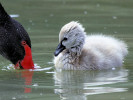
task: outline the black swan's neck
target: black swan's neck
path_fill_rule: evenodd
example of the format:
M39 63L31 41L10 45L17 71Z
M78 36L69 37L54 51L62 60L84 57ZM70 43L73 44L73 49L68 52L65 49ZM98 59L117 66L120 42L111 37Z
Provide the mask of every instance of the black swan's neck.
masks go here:
M5 21L7 21L10 17L5 10L1 4L0 2L0 24L5 23Z

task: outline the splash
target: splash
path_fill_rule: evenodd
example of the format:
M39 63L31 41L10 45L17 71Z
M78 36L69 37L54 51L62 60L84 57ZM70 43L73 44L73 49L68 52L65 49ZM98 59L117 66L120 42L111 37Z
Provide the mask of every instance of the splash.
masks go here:
M12 64L7 65L9 66L5 66L0 70L5 70L6 71L11 70L15 70L14 65Z
M53 67L52 66L50 67L43 68L39 66L39 65L35 63L34 65L35 69L29 69L29 71L47 71L52 69ZM2 70L4 71L15 70L14 65L13 64L9 64L9 65L2 67L1 71Z

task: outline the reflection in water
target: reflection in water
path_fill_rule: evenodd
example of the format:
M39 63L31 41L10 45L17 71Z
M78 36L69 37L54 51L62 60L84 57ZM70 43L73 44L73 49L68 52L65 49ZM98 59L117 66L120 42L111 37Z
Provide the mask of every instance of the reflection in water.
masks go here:
M55 86L59 87L56 90L55 88L55 93L60 95L61 100L67 99L70 100L87 100L87 95L101 94L105 93L122 92L127 91L127 88L114 87L115 85L116 84L122 82L127 82L128 71L124 69L116 69L118 70L104 71L67 71L57 72L54 74L55 84Z
M26 87L33 84L32 83L33 71L26 70L21 72L21 77L24 78L25 82L24 85L25 83L24 92L25 93L30 93L31 92L31 88Z
M19 74L21 74L21 78L25 79L24 80L24 85L25 85L24 89L24 93L30 93L31 92L31 88L28 88L29 85L32 85L32 79L34 70L20 70L20 72L17 71L16 73L18 73L17 76L19 79ZM9 64L8 66L5 66L1 69L6 71L10 70L14 70L15 69L13 64ZM35 68L40 68L37 64L35 64ZM36 69L36 70L37 70L38 69Z

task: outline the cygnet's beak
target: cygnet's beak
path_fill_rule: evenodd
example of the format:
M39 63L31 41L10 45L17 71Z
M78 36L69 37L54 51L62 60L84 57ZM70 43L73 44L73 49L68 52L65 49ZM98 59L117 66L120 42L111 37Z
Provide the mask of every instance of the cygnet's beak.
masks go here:
M59 43L59 45L57 47L55 52L54 53L55 56L58 56L65 48L64 44L63 46L62 43L63 42Z

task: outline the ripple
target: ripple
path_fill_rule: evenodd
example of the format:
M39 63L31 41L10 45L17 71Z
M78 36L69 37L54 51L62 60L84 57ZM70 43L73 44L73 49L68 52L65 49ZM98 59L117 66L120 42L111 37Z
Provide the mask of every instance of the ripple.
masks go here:
M35 63L34 66L35 69L29 69L29 71L47 71L53 68L54 67L49 67L43 68L39 66L39 65ZM14 65L13 64L9 64L9 65L3 67L1 70L6 71L11 70L15 70ZM49 73L51 72L46 72Z
M120 92L124 92L128 90L127 88L120 88L106 87L91 87L87 88L84 88L84 90L89 91L83 94L88 95L93 95L98 94L109 93ZM91 92L90 93L90 91L91 91Z
M128 80L127 75L128 77L128 70L124 69L114 69L116 70L106 71L63 71L59 72L57 71L55 72L53 77L55 81L55 86L59 88L55 88L55 90L54 92L59 95L60 95L61 98L64 98L70 100L87 100L87 95L93 95L109 93L115 93L119 92L119 93L128 91L128 88L123 87L123 85L121 86L120 84L124 84L129 81Z
M46 71L52 69L52 67L48 67L46 68L37 68L32 71Z

